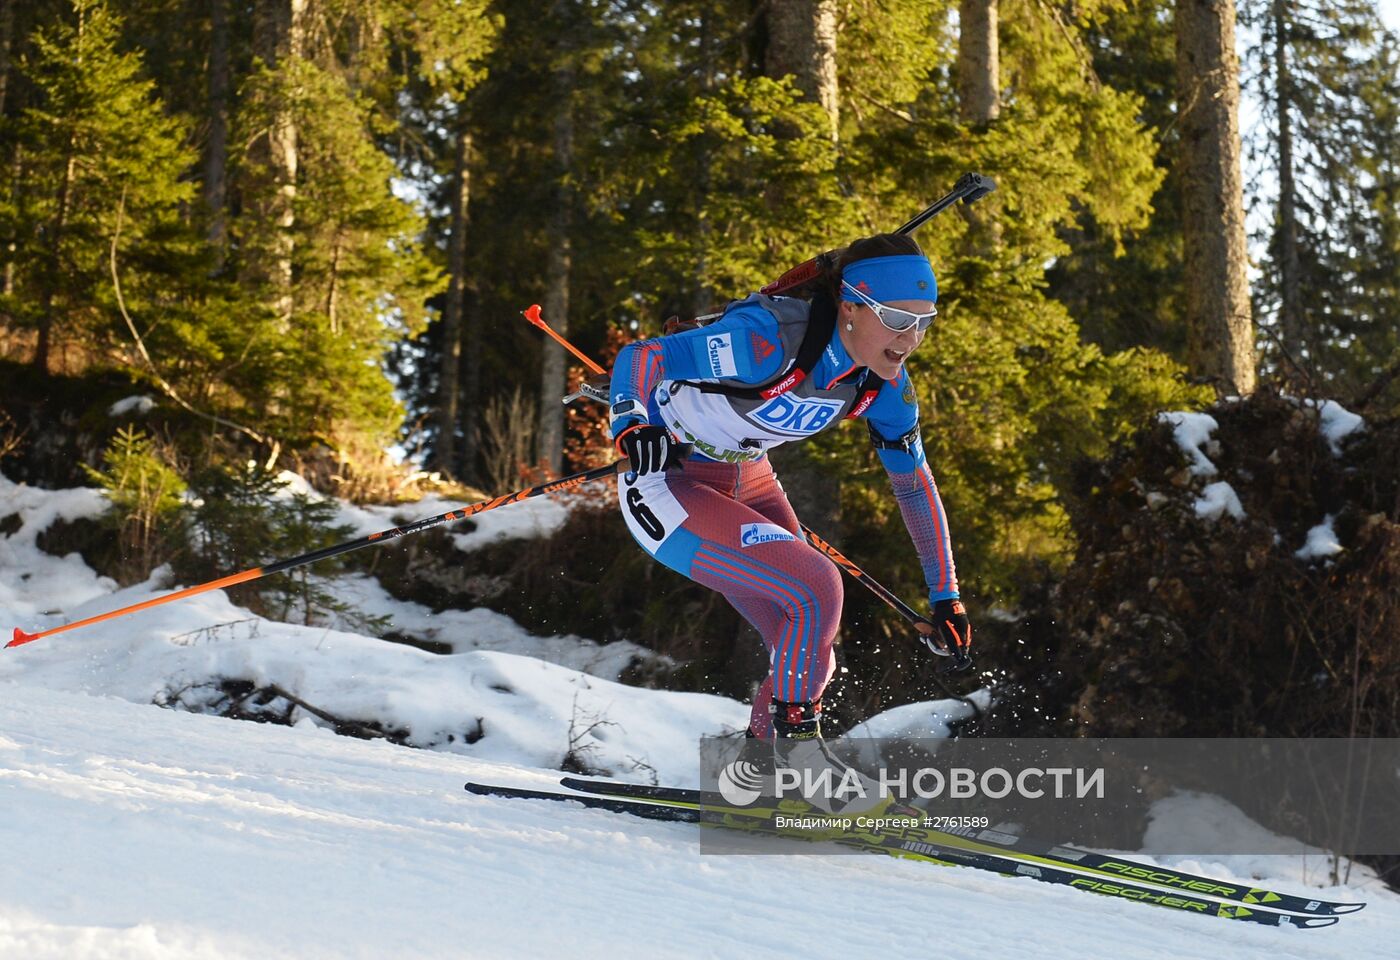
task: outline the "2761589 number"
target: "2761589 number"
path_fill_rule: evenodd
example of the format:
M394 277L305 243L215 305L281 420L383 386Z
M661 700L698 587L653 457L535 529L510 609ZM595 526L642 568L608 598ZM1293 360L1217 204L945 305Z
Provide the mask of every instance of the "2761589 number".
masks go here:
M955 828L977 828L984 829L989 827L989 818L985 816L950 816L928 815L922 819L922 825L929 829L947 830Z

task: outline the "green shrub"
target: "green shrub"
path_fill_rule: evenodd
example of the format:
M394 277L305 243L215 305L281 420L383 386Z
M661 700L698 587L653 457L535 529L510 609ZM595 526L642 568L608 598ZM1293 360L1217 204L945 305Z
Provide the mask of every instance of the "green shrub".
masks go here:
M190 482L194 493L192 555L182 574L191 580L204 581L331 546L350 538L354 528L335 524L336 504L301 493L285 494L289 481L257 464L249 463L245 468L213 467L199 472ZM335 597L328 588L324 578L346 569L346 559L338 556L238 587L237 600L261 614L283 622L294 618L308 625L339 617L349 628L377 632L386 626L377 618L366 618Z
M103 520L118 532L120 557L119 579L130 581L142 579L156 566L175 558L184 543L186 482L171 462L174 454L132 424L116 432L102 455L102 470L83 465L89 477L103 488L112 504L112 509Z

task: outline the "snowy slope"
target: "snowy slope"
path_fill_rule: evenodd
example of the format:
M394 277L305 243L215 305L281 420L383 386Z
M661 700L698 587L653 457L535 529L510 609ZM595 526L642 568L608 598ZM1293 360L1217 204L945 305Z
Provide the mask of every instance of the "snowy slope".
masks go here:
M1333 891L1371 900L1369 908L1324 931L1278 930L1182 914L1017 879L870 856L701 856L696 825L659 824L559 804L467 796L460 787L467 778L541 784L544 776L468 757L343 738L315 729L250 724L16 684L0 687L0 958L431 957L865 957L967 960L1028 954L1040 960L1083 960L1087 957L1354 960L1395 956L1400 903L1374 890Z
M698 736L742 729L749 709L727 698L625 687L615 677L639 647L534 635L489 610L433 612L393 600L371 579L356 576L335 582L338 596L402 629L446 643L455 652L444 657L335 628L263 621L216 591L0 653L0 958L329 957L684 957L735 956L989 958L1032 950L1037 960L1096 957L1360 958L1396 955L1386 944L1400 937L1400 902L1359 871L1351 888L1331 891L1338 899L1368 899L1372 906L1327 931L1273 930L1180 914L1020 880L874 857L818 856L802 844L785 857L701 856L696 827L645 822L564 805L467 796L461 786L468 778L539 787L569 754L626 779L694 785ZM155 596L174 587L160 570L146 583L120 590L73 555L57 559L37 549L36 534L58 517L92 516L104 506L94 490L42 491L0 479L0 549L0 628L42 629ZM200 710L227 679L274 686L335 715L401 729L421 750L335 736L301 707L291 711L296 727L251 724L151 706L154 701ZM1315 888L1323 866L1293 856L1179 864L1224 879L1253 880L1297 892ZM948 701L903 706L868 721L864 734L942 735L965 705ZM1214 830L1250 829L1206 798L1178 798L1157 812ZM491 537L526 535L542 526L540 512L514 514L505 507ZM372 529L390 518L368 511L358 522Z
M444 643L456 653L439 655L334 628L268 621L236 605L221 590L202 594L0 652L0 679L53 690L116 696L139 704L159 703L190 710L216 712L227 680L281 690L329 716L401 732L407 744L521 764L557 768L569 753L600 771L676 784L698 777L694 745L699 737L742 730L748 723L749 707L726 697L637 689L614 682L629 661L654 655L627 641L601 645L576 636L535 637L506 617L485 609L433 613L420 605L393 600L373 579L353 574L327 584L341 599L369 615L391 617L396 629ZM94 490L47 491L0 478L0 518L11 517L11 532L0 535L0 631L19 624L30 630L45 629L160 596L178 587L163 567L146 582L123 589L89 569L76 553L59 559L37 548L37 535L58 518L94 517L106 504ZM521 535L535 529L539 511L527 501L499 509L498 535ZM325 725L299 707L291 717ZM388 517L364 521L382 529Z

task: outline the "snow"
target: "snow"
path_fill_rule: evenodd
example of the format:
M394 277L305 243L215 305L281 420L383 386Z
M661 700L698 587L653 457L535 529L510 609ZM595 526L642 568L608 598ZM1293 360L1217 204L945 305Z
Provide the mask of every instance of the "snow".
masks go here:
M61 559L39 550L36 544L37 535L57 520L71 521L99 516L107 507L107 502L100 490L81 488L49 491L14 483L0 474L0 518L17 515L21 525L15 533L0 539L0 611L7 611L12 618L30 621L51 610L58 601L78 603L109 595L116 587L115 581L99 576L84 564L76 554Z
M1239 808L1216 796L1189 791L1180 791L1155 802L1149 815L1149 825L1144 837L1144 851L1180 849L1184 846L1197 846L1204 849L1223 841L1236 848L1249 846L1262 852L1256 855L1263 865L1277 867L1285 855L1297 853L1302 845L1298 840L1272 832L1247 817ZM1306 855L1321 859L1325 854L1320 848L1305 848ZM1250 858L1233 856L1228 858L1237 868ZM1304 883L1313 879L1298 878Z
M1362 870L1343 888L1326 888L1300 858L1216 858L1202 868L1223 879L1252 880L1372 904L1334 929L1305 932L1269 929L1162 910L1013 878L877 857L825 856L805 844L782 856L702 855L698 827L640 821L571 805L472 796L461 789L467 779L544 788L565 758L632 781L693 785L698 777L697 737L743 729L748 706L719 696L630 688L614 681L639 647L569 636L536 637L491 610L433 611L394 599L369 577L324 581L362 613L393 617L395 630L444 643L446 656L357 634L340 625L269 622L214 591L0 652L0 957L50 958L481 957L695 957L753 955L928 957L931 935L941 959L980 960L1035 943L1038 960L1080 960L1088 954L1147 960L1209 955L1252 960L1365 960L1387 956L1400 928L1400 901ZM40 490L0 479L0 516L18 516L18 530L0 537L0 623L37 631L174 590L168 569L125 589L91 571L78 556L51 557L34 540L54 520L96 516L106 505L97 490ZM400 731L420 749L335 735L313 714L280 700L295 726L241 722L199 713L228 678L278 687L318 710ZM950 700L903 706L867 721L855 735L943 734L968 705ZM1242 829L1207 799L1183 798L1159 815ZM339 508L382 527L395 508ZM514 537L537 522L522 519L507 525ZM971 695L985 709L991 692Z
M951 735L950 723L973 718L975 712L971 704L957 699L948 699L929 702L908 704L891 708L850 729L846 736L853 738L942 738ZM989 710L992 700L991 691L985 688L973 692L966 698L983 711Z
M401 733L408 744L556 769L568 755L601 771L676 784L698 777L697 738L745 729L749 707L724 697L633 688L614 682L631 663L662 660L631 642L600 644L574 635L535 637L509 619L488 609L433 611L393 599L375 580L358 575L323 581L339 598L366 615L391 617L395 631L445 643L453 652L444 656L338 629L338 623L311 625L267 621L232 603L225 592L214 591L47 638L0 654L0 679L51 690L116 696L140 704L160 703L199 711L220 699L224 681L245 681L259 688L277 687L309 705L338 718L376 724ZM0 478L0 498L20 520L18 531L0 539L0 625L43 630L167 594L178 588L163 567L146 581L120 590L112 580L96 576L77 554L59 559L36 546L37 533L58 518L96 517L107 506L99 490L40 490Z
M1142 851L1151 854L1159 850L1182 849L1184 844L1206 849L1222 841L1237 849L1246 844L1260 853L1217 857L1160 856L1155 858L1162 864L1220 879L1235 877L1277 877L1274 887L1298 890L1329 883L1332 862L1326 851L1301 844L1298 840L1271 832L1219 797L1182 790L1153 803ZM1380 884L1372 869L1358 864L1343 862L1339 874L1343 882L1364 890Z
M1219 470L1202 449L1210 442L1211 433L1218 428L1218 423L1210 414L1175 411L1158 414L1160 421L1173 424L1175 441L1191 461L1190 471L1193 476L1215 476Z
M1304 545L1293 554L1299 559L1308 560L1323 558L1342 552L1343 548L1340 544L1333 526L1335 517L1330 514L1324 518L1323 522L1311 528L1307 533Z
M1245 512L1237 495L1228 482L1219 481L1207 485L1194 503L1195 514L1200 518L1213 521L1218 520L1226 513L1238 521L1245 517Z
M1034 946L1037 960L1082 960L1086 956L1162 960L1211 955L1243 960L1375 960L1391 956L1400 921L1400 900L1357 874L1347 887L1319 889L1319 896L1369 900L1368 908L1323 931L1289 931L1179 913L1015 878L873 856L818 856L819 849L795 842L791 856L702 855L695 825L653 823L565 804L471 796L461 789L468 778L543 788L546 775L469 757L333 736L319 730L241 723L15 683L0 686L0 838L6 854L0 869L0 955L30 959L155 958L537 957L626 958L802 955L928 959L933 938L941 960L980 960ZM1224 880L1249 881L1253 876L1216 863L1212 872Z
M424 640L446 644L455 654L475 650L496 650L525 655L611 680L618 680L626 669L634 664L671 665L673 661L625 639L602 645L574 634L541 636L531 634L508 617L482 607L467 610L447 609L435 613L426 606L393 598L375 578L356 574L335 578L334 593L338 599L366 616L391 618L394 631ZM331 625L340 626L340 619L335 617Z
M1362 417L1348 411L1335 401L1326 399L1319 407L1320 423L1319 428L1323 436L1327 441L1333 455L1340 455L1342 441L1354 433L1364 429L1364 421Z
M467 532L453 532L450 537L457 549L467 552L508 540L548 536L562 526L572 510L590 495L587 491L566 490L554 495L531 498L480 513L467 519L449 524L447 528L451 532L460 521L469 524ZM461 509L469 504L433 495L411 504L387 506L381 505L356 505L333 499L338 511L332 523L349 527L354 537L364 536ZM285 485L278 495L285 498L300 494L317 503L329 499L314 489L300 475L284 470L277 478Z
M1304 408L1317 410L1319 431L1328 444L1331 452L1335 456L1340 456L1342 443L1346 438L1364 429L1365 423L1362 417L1347 410L1335 400L1318 400L1311 398L1285 397L1294 404Z
M1159 421L1172 424L1175 441L1190 461L1188 469L1191 476L1203 478L1218 476L1219 470L1208 454L1218 453L1218 443L1210 438L1219 425L1210 414L1175 411L1158 414ZM1347 437L1364 428L1364 419L1348 411L1335 401L1302 401L1306 406L1315 406L1319 412L1319 429L1334 455L1340 455L1342 442ZM1245 518L1245 511L1235 491L1226 482L1215 482L1207 485L1193 504L1197 516L1208 520L1219 520L1225 513L1238 520ZM1148 493L1148 505L1155 507L1161 502L1161 494ZM1316 549L1340 548L1332 537L1330 542L1320 541ZM1310 534L1309 544L1304 550L1312 549L1312 534L1324 535L1316 528Z
M116 402L109 408L108 413L111 417L119 417L132 412L139 416L147 413L156 407L156 402L148 396L142 395L135 395Z
M477 528L470 532L454 534L452 540L457 549L466 552L509 539L547 536L563 525L569 514L568 500L542 497L523 501L513 506L509 511L502 509L485 512L470 518Z
M261 688L276 686L318 709L343 719L377 723L405 733L407 743L533 766L558 767L571 749L591 766L617 774L654 770L669 783L695 776L694 744L700 736L744 729L749 710L735 701L701 694L639 690L529 656L482 650L442 656L337 630L260 620L219 593L210 593L41 640L0 656L0 678L52 690L113 695L137 703L157 702L197 709L218 699L223 680L242 680ZM148 582L72 609L75 619L162 593Z

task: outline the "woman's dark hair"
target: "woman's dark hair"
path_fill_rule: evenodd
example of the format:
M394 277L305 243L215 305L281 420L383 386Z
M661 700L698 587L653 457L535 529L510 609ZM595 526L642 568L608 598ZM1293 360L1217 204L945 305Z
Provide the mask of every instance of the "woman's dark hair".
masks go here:
M833 252L834 267L828 271L830 292L839 300L841 279L847 266L859 261L888 256L911 255L925 256L923 251L910 234L884 233L856 240L844 249Z

